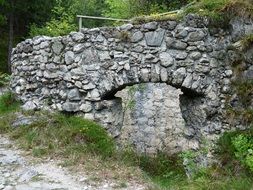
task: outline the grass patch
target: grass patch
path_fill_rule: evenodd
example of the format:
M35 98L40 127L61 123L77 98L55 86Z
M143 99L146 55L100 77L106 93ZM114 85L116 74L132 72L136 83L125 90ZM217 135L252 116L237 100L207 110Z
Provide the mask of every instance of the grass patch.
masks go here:
M24 148L28 150L31 149L34 156L40 156L52 154L59 155L66 157L70 155L77 154L84 154L88 152L97 155L101 155L104 157L111 157L115 150L115 146L112 138L109 137L104 129L97 124L91 121L83 119L79 117L71 116L66 116L62 114L55 114L51 115L47 114L46 118L41 119L38 121L28 126L19 127L11 132L11 137L18 140L19 144Z
M164 21L173 20L171 21L179 20L180 16L179 18L178 14L173 13L173 14L162 15L156 14L151 15L147 16L141 16L133 18L131 22L134 24L143 24L148 22L157 21Z
M0 115L3 114L11 112L18 110L20 103L17 101L16 100L14 94L11 93L11 92L7 92L5 93L1 96L0 97Z
M182 8L182 10L177 13L174 12L165 14L155 14L148 16L142 16L132 19L133 24L140 24L153 21L179 20L188 14L191 13L197 14L201 16L208 17L210 20L209 27L216 27L220 28L221 27L225 29L229 28L229 21L233 18L237 16L244 18L253 18L253 5L252 0L200 0L196 1L192 0L190 5Z
M231 18L237 16L239 16L245 18L253 18L253 8L252 1L250 0L201 0L188 7L184 12L184 14L192 13L196 13L202 16L206 16L212 19L218 21L216 20L224 19L224 17L228 17Z

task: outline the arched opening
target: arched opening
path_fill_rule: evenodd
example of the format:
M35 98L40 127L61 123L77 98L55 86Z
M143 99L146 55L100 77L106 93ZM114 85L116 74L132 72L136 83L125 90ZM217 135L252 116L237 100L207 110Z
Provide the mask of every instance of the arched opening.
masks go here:
M202 125L201 116L195 117L195 113L197 110L199 115L201 109L197 103L201 97L200 95L184 89L184 92L180 89L170 86L165 83L142 83L140 84L136 84L132 86L125 86L112 92L107 94L106 98L111 100L117 98L121 98L122 124L119 129L120 133L118 139L121 144L134 146L138 153L156 154L158 152L165 152L171 154L189 149L196 149L199 147L198 136L198 128Z

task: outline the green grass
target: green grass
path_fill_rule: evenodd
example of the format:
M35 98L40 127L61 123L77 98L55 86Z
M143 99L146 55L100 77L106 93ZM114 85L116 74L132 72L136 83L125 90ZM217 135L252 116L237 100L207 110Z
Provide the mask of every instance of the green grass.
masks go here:
M88 153L100 155L104 157L111 157L115 150L115 146L112 138L109 137L104 129L97 124L91 121L83 119L79 117L73 116L66 116L62 114L52 114L54 115L47 114L45 118L45 113L44 116L36 122L28 126L23 126L18 128L10 132L11 137L18 140L19 144L24 148L28 150L32 150L33 156L40 156L54 154L60 156L68 157L68 155L77 154L81 156L83 154Z
M133 23L139 24L142 23L154 21L178 20L182 19L185 16L190 13L192 13L197 14L201 16L208 17L210 21L209 26L210 27L216 27L221 28L221 27L225 29L229 28L229 21L233 18L237 16L244 18L253 18L253 4L251 0L195 0L197 1L193 0L188 2L196 2L191 5L187 7L181 12L177 14L178 13L170 13L162 15L156 14L148 16L143 16L137 17L133 19Z
M17 101L16 100L14 95L10 92L8 92L4 93L1 97L0 95L0 115L3 114L15 111L19 108L20 103Z
M199 0L194 4L190 6L186 9L184 14L191 13L196 13L200 15L209 17L215 20L223 19L220 17L225 16L231 17L240 16L245 18L249 17L253 18L253 6L251 0Z

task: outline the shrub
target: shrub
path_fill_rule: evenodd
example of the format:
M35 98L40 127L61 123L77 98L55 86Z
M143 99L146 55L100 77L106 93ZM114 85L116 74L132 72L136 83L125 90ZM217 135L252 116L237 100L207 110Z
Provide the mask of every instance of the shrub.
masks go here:
M253 172L253 136L244 134L240 134L232 138L232 143L235 149L235 151L234 153L237 159L239 159L240 162L247 167Z
M36 25L35 24L31 25L30 30L30 36L44 35L49 36L58 36L65 35L71 32L76 30L76 28L75 24L71 24L69 20L68 22L68 19L63 18L59 20L53 19L50 21L46 23L44 27L39 27Z

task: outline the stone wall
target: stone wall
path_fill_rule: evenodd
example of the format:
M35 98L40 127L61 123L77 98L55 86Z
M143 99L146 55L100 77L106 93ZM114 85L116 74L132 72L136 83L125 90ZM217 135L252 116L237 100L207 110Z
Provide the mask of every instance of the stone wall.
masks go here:
M24 104L23 109L48 109L81 114L86 118L98 121L116 138L120 139L124 137L122 130L127 128L128 124L123 125L124 117L121 99L113 96L124 87L142 83L165 83L174 87L169 94L179 93L175 88L180 89L183 94L180 97L179 104L181 111L178 116L182 114L185 124L176 128L179 132L170 136L175 141L180 142L175 148L167 146L166 137L159 135L160 141L164 141L170 152L184 149L186 143L192 144L186 148L197 148L196 143L188 143L193 142L201 143L202 137L211 141L224 131L232 129L224 116L226 97L231 92L230 85L233 74L231 65L239 56L237 51L232 48L237 40L245 34L253 33L253 26L252 21L238 19L231 21L231 30L208 28L208 20L195 15L189 15L182 21L171 20L160 22L152 22L140 25L127 24L117 28L104 28L84 29L80 32L73 32L66 36L53 38L41 36L26 40L17 45L12 54L12 75L11 88ZM144 146L144 151L153 143L150 153L161 149L155 140ZM144 104L139 106L146 111L150 108ZM135 138L143 138L134 130ZM163 124L158 130L163 133L162 127L169 127ZM147 124L145 131L149 130L149 124ZM138 140L136 144L138 149L138 142L146 142ZM178 137L184 139L181 143ZM146 115L144 119L145 123L148 116ZM157 132L150 129L150 133ZM137 122L142 119L138 116ZM163 90L159 92L164 94Z
M146 84L136 85L130 88L126 88L116 94L116 96L122 98L122 103L124 111L123 124L121 129L120 142L127 145L129 144L134 146L138 152L146 152L150 154L154 154L158 151L163 152L168 152L172 153L177 152L191 148L198 148L199 145L197 141L193 140L187 140L183 134L186 132L185 123L184 119L183 119L180 107L180 102L179 97L183 94L180 89L176 89L164 83L148 83Z

